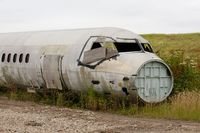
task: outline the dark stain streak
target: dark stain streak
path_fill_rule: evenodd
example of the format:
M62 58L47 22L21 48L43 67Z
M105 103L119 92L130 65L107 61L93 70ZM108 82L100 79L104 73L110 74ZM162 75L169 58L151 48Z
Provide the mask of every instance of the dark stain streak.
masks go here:
M96 80L93 80L91 81L92 83L93 84L97 85L100 84L100 81Z

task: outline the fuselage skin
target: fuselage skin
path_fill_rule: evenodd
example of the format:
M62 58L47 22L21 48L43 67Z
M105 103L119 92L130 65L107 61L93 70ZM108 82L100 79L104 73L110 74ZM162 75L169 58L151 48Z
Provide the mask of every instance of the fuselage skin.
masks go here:
M124 94L121 88L126 88L129 93L134 92L134 94L137 89L134 84L134 80L140 69L146 62L153 61L163 62L158 56L153 53L142 50L141 51L120 53L115 58L111 58L102 62L93 69L78 64L77 60L83 61L84 52L90 50L93 42L102 37L108 37L120 42L121 41L125 42L130 38L136 39L141 43L149 43L140 36L124 29L112 28L97 28L95 29L69 30L32 32L12 33L0 33L0 55L1 59L0 68L0 84L10 87L14 86L19 87L30 87L38 90L47 88L48 89L68 89L81 91L85 91L90 87L99 92ZM14 56L16 53L16 61L14 61ZM22 61L20 61L20 56L22 53ZM2 57L3 53L5 56L3 61ZM25 56L29 55L29 57ZM125 38L127 39L120 39Z

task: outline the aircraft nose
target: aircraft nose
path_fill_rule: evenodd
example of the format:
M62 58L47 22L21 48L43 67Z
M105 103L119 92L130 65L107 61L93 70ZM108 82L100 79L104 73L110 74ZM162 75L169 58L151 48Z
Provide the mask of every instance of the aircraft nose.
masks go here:
M153 103L160 102L164 100L171 92L173 87L173 78L172 73L170 69L164 62L160 61L148 61L141 66L137 72L137 75L134 82L137 89L138 94L141 99L146 102Z

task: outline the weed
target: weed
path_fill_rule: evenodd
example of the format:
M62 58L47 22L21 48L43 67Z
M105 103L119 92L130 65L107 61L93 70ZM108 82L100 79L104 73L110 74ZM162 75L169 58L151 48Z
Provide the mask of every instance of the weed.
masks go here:
M64 106L64 100L63 93L58 93L57 96L56 105L60 107L63 106Z

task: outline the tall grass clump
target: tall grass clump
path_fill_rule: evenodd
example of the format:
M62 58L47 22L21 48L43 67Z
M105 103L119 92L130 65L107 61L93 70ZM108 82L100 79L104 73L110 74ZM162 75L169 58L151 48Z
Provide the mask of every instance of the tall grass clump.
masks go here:
M170 100L172 100L171 107L171 111L173 115L174 113L174 118L189 120L199 120L200 122L200 92L194 91L184 91L186 92L182 92L176 95L176 97L174 97Z
M136 102L131 100L131 96L119 96L119 94L106 94L97 92L96 92L92 87L88 88L87 92L81 92L78 98L78 104L75 106L78 107L89 109L92 110L111 111L125 111L126 109L131 107L133 110L132 106L133 102Z
M143 107L140 107L140 111L138 111L136 115L144 117L159 118L176 119L189 120L193 120L200 121L200 92L198 91L186 91L173 95L170 99L170 100L156 105L148 104Z

